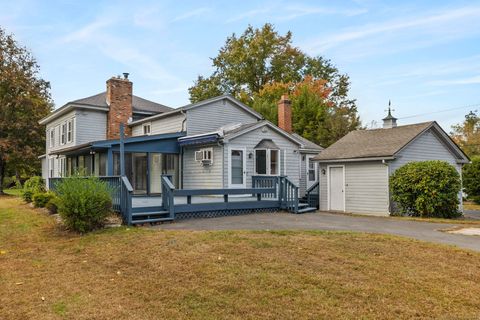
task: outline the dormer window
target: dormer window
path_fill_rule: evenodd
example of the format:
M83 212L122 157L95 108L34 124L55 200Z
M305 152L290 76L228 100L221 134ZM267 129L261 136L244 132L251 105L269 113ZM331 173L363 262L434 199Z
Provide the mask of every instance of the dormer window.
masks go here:
M146 135L150 135L151 133L151 124L149 123L145 123L147 124L143 124L143 134Z

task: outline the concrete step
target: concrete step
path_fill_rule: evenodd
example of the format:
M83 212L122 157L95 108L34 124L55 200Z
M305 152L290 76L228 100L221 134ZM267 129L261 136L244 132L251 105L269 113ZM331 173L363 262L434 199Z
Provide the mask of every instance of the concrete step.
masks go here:
M314 207L304 207L306 208L299 209L297 213L300 214L310 212L316 211L318 209Z
M132 224L137 224L150 223L166 221L173 221L173 218L153 218L151 219L134 220L133 219Z

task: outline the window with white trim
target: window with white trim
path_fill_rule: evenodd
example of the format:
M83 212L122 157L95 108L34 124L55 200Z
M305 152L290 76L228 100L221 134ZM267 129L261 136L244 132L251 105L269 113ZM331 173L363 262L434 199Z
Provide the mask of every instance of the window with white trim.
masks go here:
M61 143L63 146L66 142L66 128L67 130L66 125L67 127L66 123L63 123L61 126Z
M55 160L54 158L50 158L49 171L49 177L53 178L54 176L54 164Z
M258 175L279 175L280 170L280 150L274 149L255 149L255 173Z
M143 134L146 135L150 135L151 133L151 124L149 123L145 123L147 124L143 124Z
M52 149L55 145L55 128L51 128L53 129L50 129L49 134L49 145Z
M213 162L213 148L205 148L197 151L195 151L195 161L202 162L202 164L210 164L210 166Z
M74 119L70 119L67 123L67 143L71 143L73 141L74 131Z

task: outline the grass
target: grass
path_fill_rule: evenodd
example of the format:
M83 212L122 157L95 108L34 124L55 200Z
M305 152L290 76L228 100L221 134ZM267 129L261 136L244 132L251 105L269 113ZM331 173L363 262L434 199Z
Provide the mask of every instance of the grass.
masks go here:
M22 204L17 197L0 197L0 313L2 319L242 319L316 319L320 318L367 319L403 319L418 318L471 319L480 317L478 298L480 294L480 254L472 252L397 237L345 232L249 232L245 231L219 232L164 231L139 228L123 228L108 229L81 236L64 231L46 214Z
M22 189L14 188L10 189L4 189L4 191L7 195L16 196L21 196Z

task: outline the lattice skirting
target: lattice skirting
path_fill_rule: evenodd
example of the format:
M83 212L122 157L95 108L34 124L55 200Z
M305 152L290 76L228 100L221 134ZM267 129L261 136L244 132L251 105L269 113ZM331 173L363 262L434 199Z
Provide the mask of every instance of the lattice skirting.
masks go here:
M226 216L230 216L250 214L256 213L269 212L277 212L280 210L277 208L263 208L261 209L246 209L224 210L208 211L200 212L178 213L175 214L175 220L180 220L196 218L212 218Z

